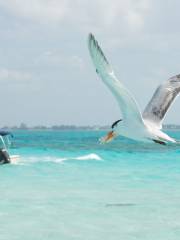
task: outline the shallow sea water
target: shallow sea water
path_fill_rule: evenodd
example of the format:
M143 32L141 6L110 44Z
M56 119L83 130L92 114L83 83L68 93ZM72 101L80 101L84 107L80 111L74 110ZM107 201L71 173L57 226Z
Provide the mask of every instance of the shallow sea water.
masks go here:
M136 240L180 240L180 145L162 146L154 143L150 144L137 143L121 137L107 145L100 145L97 139L106 133L99 131L16 131L14 134L13 145L10 150L11 154L20 154L20 159L16 164L4 165L0 166L0 239L5 240L70 240L74 239L81 240ZM167 132L180 140L180 132Z

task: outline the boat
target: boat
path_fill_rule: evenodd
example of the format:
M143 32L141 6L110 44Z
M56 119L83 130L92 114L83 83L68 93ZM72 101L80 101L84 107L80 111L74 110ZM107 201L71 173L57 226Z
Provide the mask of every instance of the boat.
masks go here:
M9 148L11 144L11 142L10 138L14 137L13 136L12 133L11 133L8 131L0 131L0 164L4 164L13 163L20 157L17 155L10 155L9 152Z

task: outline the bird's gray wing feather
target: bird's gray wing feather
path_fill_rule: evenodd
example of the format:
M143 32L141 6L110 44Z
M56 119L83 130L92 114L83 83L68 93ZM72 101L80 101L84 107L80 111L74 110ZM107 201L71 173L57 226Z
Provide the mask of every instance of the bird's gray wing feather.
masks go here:
M175 98L179 95L180 91L180 75L175 75L177 76L172 77L166 81L161 85L157 88L152 98L145 109L143 113L143 119L146 120L154 125L160 129L162 128L162 122L168 110Z

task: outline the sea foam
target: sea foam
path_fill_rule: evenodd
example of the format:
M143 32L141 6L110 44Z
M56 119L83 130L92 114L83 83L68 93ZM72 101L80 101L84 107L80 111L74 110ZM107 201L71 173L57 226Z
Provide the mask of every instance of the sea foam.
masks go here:
M19 163L29 163L46 162L63 163L65 161L92 161L90 160L98 161L102 161L102 158L98 155L94 153L91 153L89 154L77 156L65 157L61 157L45 156L37 156L21 157Z

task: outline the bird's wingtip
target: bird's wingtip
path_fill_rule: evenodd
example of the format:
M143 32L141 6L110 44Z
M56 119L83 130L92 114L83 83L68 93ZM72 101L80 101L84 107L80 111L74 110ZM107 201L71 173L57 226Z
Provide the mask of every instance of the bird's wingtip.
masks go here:
M92 47L95 43L95 39L94 35L90 32L88 36L88 46L91 53L91 49Z
M95 39L94 35L90 32L88 36L88 42L94 41Z
M88 35L88 37L89 39L94 37L94 35L90 32Z

